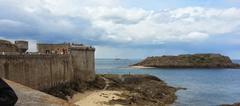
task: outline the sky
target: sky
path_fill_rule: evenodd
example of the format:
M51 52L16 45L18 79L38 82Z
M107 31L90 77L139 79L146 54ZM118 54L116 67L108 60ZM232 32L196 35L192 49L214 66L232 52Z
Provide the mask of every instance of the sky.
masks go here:
M68 42L81 43L94 46L96 49L96 58L144 58L148 56L173 55L183 54L204 53L220 53L229 56L233 59L240 59L240 0L0 0L0 39L5 39L13 41L17 39L25 40L29 40L30 44L30 48L29 51L36 51L36 43L57 43Z

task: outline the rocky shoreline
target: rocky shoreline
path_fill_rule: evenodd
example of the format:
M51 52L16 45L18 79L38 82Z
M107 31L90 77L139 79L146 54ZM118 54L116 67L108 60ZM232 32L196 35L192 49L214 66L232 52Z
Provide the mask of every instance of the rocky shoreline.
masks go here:
M187 54L187 55L169 56L163 56L149 57L138 63L131 65L132 66L148 67L165 68L240 68L240 65L238 64L233 63L231 59L229 57L221 55L222 54Z
M236 103L232 104L223 104L219 106L240 106L240 103Z
M119 91L123 92L123 93L116 95L122 98L118 99L113 99L106 103L105 104L109 105L120 104L118 105L131 106L163 106L167 104L172 104L178 98L175 94L178 89L167 85L165 82L154 76L146 75L119 75L106 74L102 75L97 75L95 81L86 83L71 83L48 89L42 90L45 92L58 97L68 100L75 94L78 92L83 92L87 91L100 90Z

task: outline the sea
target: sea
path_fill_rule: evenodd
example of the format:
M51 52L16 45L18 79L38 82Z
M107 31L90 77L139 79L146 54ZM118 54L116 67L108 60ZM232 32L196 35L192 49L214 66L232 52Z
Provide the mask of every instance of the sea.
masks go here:
M162 69L158 68L144 69L136 69L128 67L130 65L142 61L139 59L96 59L96 72L99 74L147 74L156 76L165 81L168 85L176 87L180 87L187 88L187 90L180 90L176 93L177 97L176 102L171 106L217 106L221 104L232 104L240 101L240 69ZM240 63L240 60L234 60L235 63Z

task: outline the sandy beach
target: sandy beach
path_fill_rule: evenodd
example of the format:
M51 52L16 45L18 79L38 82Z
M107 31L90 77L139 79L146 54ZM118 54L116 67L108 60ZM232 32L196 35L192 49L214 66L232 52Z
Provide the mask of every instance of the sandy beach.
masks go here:
M95 81L88 83L92 85L91 86L86 83L85 87L82 87L85 85L83 84L77 83L79 84L74 83L67 86L63 85L56 88L53 88L49 90L51 94L55 95L68 101L69 103L74 104L77 106L133 106L144 106L148 105L153 106L162 106L167 104L171 104L175 101L177 97L176 97L175 93L177 90L176 88L169 86L163 81L160 79L154 76L148 75L130 75L108 74L99 74L98 76L97 74ZM88 89L82 89L86 87ZM79 89L79 91L75 90Z
M130 68L141 69L147 69L154 68L156 67L151 67L139 66L130 66Z
M77 94L73 97L73 101L72 102L78 106L124 106L119 104L113 105L105 104L112 100L120 99L122 98L116 95L122 94L122 92L120 91L115 91L105 90L101 90L99 91L94 91L83 93Z

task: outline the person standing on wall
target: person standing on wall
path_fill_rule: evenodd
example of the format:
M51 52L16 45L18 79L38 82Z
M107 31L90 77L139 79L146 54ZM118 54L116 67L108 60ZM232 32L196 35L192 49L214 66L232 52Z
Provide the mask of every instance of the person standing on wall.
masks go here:
M14 106L18 99L18 98L15 93L13 89L1 78L0 79L0 106Z

